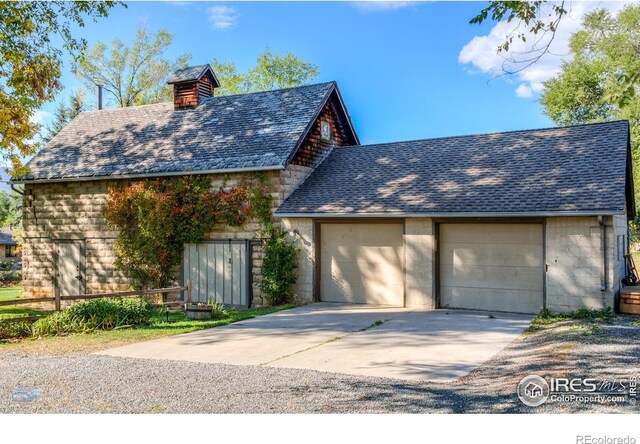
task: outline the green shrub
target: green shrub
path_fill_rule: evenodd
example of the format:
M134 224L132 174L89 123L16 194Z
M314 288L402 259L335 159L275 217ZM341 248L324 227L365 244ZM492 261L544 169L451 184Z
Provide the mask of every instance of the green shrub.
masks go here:
M32 328L32 335L37 337L46 336L53 336L61 334L83 333L89 330L86 322L68 309L58 312L54 312L34 322Z
M19 322L0 323L0 339L20 338L27 337L32 335L32 322L26 321Z
M609 323L613 321L614 315L611 307L605 307L607 308L597 310L593 309L589 309L583 308L575 311L568 314L569 317L573 319L581 319L588 320L596 322L602 322Z
M22 276L21 271L0 271L0 281L20 281L22 280Z
M111 330L119 327L145 325L150 323L153 310L149 301L143 298L117 298L113 299L99 299L78 303L62 311L53 313L44 318L40 319L33 324L33 336L49 336L62 334L83 333L98 330Z
M609 323L613 321L614 317L613 310L609 307L597 310L584 308L568 313L553 312L547 309L544 309L534 317L530 326L527 330L529 333L540 329L544 326L571 319L578 320L586 320L595 323L601 323L599 322Z
M109 330L124 326L129 326L144 325L148 324L153 313L150 302L144 298L117 298L113 299L97 299L77 304L67 309L74 315L79 317L85 321L90 329Z
M260 283L260 287L267 301L271 305L281 305L289 302L291 298L291 286L296 283L297 279L296 271L297 265L297 249L293 243L287 239L286 232L280 228L271 228L263 247L262 281Z

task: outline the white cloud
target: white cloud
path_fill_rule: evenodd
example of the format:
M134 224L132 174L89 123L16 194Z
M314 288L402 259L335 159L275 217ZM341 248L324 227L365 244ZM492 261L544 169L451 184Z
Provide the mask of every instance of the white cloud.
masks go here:
M583 15L596 9L605 8L615 13L625 5L621 2L573 2L568 5L569 12L562 19L548 53L544 55L535 63L514 74L515 78L519 84L515 91L517 96L523 98L530 98L542 90L542 82L551 78L560 70L562 60L570 60L568 44L571 34L580 28ZM524 66L511 63L513 59L524 60L527 56L527 52L546 43L539 38L525 31L527 43L523 42L515 37L510 48L510 53L497 53L498 46L504 43L506 36L514 34L515 24L503 21L496 24L487 35L476 36L461 49L458 59L459 63L477 68L469 72L478 71L495 77L503 74L504 70L513 71Z
M40 124L45 120L51 115L49 112L42 110L37 110L29 119L32 124Z
M533 96L533 91L531 87L524 83L521 83L515 91L516 95L521 98L529 98Z
M223 30L235 26L236 22L239 17L239 13L235 8L227 6L214 6L207 9L208 18L211 23L213 28L217 30Z
M354 1L350 3L353 7L363 12L379 12L384 11L395 10L413 6L418 2L412 1L385 1L380 0L376 1Z

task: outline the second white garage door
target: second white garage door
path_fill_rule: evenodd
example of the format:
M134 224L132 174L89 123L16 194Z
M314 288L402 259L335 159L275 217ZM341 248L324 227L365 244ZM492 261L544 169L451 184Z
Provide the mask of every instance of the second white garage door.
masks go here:
M441 224L440 229L440 306L443 307L528 313L538 313L543 307L543 237L541 224Z
M404 265L403 224L393 223L337 224L327 223L321 225L320 266L320 297L322 301L333 302L374 304L400 306L404 305Z

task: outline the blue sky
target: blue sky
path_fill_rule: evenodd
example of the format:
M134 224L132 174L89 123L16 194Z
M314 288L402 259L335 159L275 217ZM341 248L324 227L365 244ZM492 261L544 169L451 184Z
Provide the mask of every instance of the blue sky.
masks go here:
M135 2L113 10L108 18L89 24L80 31L91 46L97 40L108 42L117 37L126 42L131 42L139 23L144 22L151 32L166 27L175 37L167 56L173 57L185 52L191 53L193 64L207 63L213 58L235 62L241 70L250 67L258 54L268 46L274 51L282 53L291 52L318 65L320 72L317 81L337 81L362 142L371 143L550 126L551 122L543 115L536 99L541 82L557 71L561 58L556 56L535 72L525 72L515 77L492 79L501 59L495 55L495 45L504 35L498 25L487 23L481 26L470 25L469 20L487 3L475 2L381 3L376 5L346 2L197 2L190 3ZM59 96L66 99L69 89L80 86L66 65L63 83L68 89ZM40 115L46 123L55 104L48 104ZM566 36L572 28L567 26Z

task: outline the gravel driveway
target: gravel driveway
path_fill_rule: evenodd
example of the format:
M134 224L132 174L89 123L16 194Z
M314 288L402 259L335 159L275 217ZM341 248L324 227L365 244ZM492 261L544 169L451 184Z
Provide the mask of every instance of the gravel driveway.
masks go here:
M638 406L627 404L612 405L547 403L537 408L529 408L520 403L514 392L517 384L524 375L535 373L545 376L577 376L599 378L625 377L640 371L640 326L629 324L630 317L618 316L614 324L594 331L575 321L559 324L540 332L521 336L494 358L467 376L452 383L420 383L380 378L352 376L306 370L156 360L77 354L59 356L0 352L0 413L48 412L161 413L316 413L367 412L446 413L479 412L638 412ZM49 402L12 402L12 391L17 388L42 389Z

